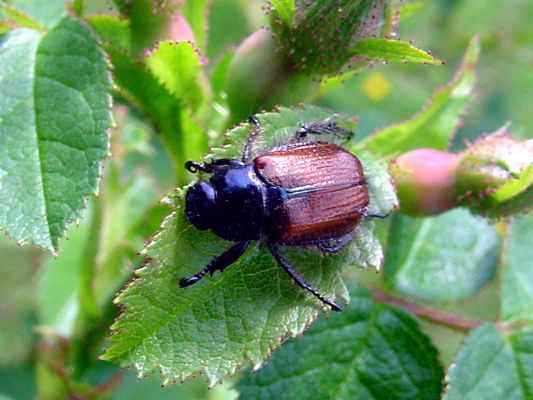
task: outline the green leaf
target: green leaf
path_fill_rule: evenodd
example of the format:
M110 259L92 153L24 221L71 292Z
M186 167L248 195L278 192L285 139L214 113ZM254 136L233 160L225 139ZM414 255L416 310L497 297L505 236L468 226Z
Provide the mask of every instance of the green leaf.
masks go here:
M442 60L437 59L430 54L413 46L411 43L404 41L380 38L367 38L358 41L351 49L353 56L367 57L372 60L377 60L391 62L432 64L439 65L443 64Z
M170 15L170 9L166 2L162 1L142 0L137 0L133 1L127 0L113 0L117 8L121 14L129 19L131 34L131 42L134 54L141 54L147 49L151 48L165 27Z
M27 15L31 18L48 28L51 28L58 24L66 15L65 0L13 0L9 3L16 9Z
M119 93L133 105L141 110L160 134L178 168L176 171L180 182L187 182L183 171L184 155L182 131L182 103L174 96L155 78L144 64L135 60L123 49L108 44L104 47L112 62L115 81Z
M189 24L194 34L195 43L202 51L205 55L207 48L208 13L211 0L197 0L193 1L185 1L181 8L181 12Z
M106 131L111 124L109 91L111 87L106 60L91 35L79 22L67 17L45 35L26 29L15 30L4 36L0 43L0 90L3 94L0 103L0 203L6 207L0 208L0 226L14 239L20 242L31 242L53 251L57 251L59 239L63 234L68 223L80 217L87 197L96 192L100 173L100 164L108 150L108 136Z
M113 326L114 333L104 357L125 366L134 365L142 376L159 370L165 383L182 380L200 372L206 375L211 385L249 361L257 368L285 338L299 334L318 316L319 307L316 300L294 285L288 276L275 263L263 244L253 243L242 257L222 274L204 278L202 283L186 289L178 289L178 279L196 272L214 257L229 247L229 243L208 232L199 231L193 228L184 216L182 191L178 191L167 200L176 206L176 211L167 217L159 232L145 250L147 266L137 271L138 278L121 293L115 301L123 307L123 312ZM324 257L312 250L288 248L284 252L306 279L328 297L346 292L339 274L344 265L356 263L362 266L374 265L381 255L379 244L370 233L367 225L361 225L352 244L336 256ZM279 113L268 113L256 115L262 124L264 134L254 151L260 151L292 137L299 124L319 120L332 115L326 111L312 106L296 109L280 109ZM227 137L231 144L215 151L215 157L230 158L239 157L252 126L245 124L233 129ZM343 126L353 126L353 120L338 116L336 121ZM358 252L350 248L357 246L362 248Z
M392 287L407 295L430 301L454 301L471 297L493 277L500 247L499 237L494 229L484 219L473 216L467 209L455 209L439 216L428 218L414 218L401 215L394 215L390 229L384 269L386 282Z
M529 330L518 331L506 336L502 335L493 324L485 324L471 333L467 338L453 365L449 370L447 379L448 385L444 400L470 400L487 399L496 400L521 399L530 399L533 388L533 331Z
M397 197L395 188L390 177L387 172L387 164L376 159L370 153L358 153L354 148L352 152L357 153L365 169L365 174L369 188L370 202L368 213L370 215L386 216L399 206L399 202Z
M113 15L101 14L88 16L86 20L94 30L102 42L108 45L112 45L118 48L124 49L128 52L131 48L131 38L130 25L128 20Z
M379 399L432 400L438 398L442 389L443 370L439 363L436 350L409 315L388 306L374 303L365 289L353 289L350 305L341 313L320 321L301 338L290 340L280 351L276 353L261 371L254 373L248 372L237 386L243 399Z
M476 80L475 68L480 52L479 40L476 36L469 44L462 62L451 82L439 89L435 93L422 109L412 118L404 122L387 127L376 132L361 142L360 147L365 149L377 156L391 158L399 154L418 148L425 148L446 149L456 130L471 100Z
M149 69L152 73L166 89L178 99L183 101L194 110L198 107L202 99L202 89L199 84L199 80L201 72L201 62L198 54L191 44L187 42L181 42L161 41L156 49L152 51L145 61Z
M292 25L294 18L296 9L295 0L271 0L271 6L276 13L283 22L289 27Z
M531 278L531 261L533 258L533 249L531 245L531 238L533 234L533 214L528 214L513 221L509 229L504 248L504 253L502 259L503 267L502 271L501 306L501 316L503 320L508 322L524 320L533 320L533 282Z

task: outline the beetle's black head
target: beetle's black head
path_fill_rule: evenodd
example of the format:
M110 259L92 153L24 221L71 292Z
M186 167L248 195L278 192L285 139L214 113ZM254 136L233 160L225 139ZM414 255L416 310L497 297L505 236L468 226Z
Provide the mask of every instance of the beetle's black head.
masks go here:
M215 190L210 183L202 181L192 186L188 191L186 195L186 206L185 211L187 219L199 230L205 230L211 228L216 217L216 212L215 208L216 204L216 194Z

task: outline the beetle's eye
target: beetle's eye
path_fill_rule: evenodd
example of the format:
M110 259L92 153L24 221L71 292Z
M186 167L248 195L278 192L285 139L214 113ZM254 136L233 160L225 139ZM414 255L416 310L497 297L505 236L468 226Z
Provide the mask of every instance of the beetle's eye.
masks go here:
M212 225L213 218L216 217L215 207L216 193L213 187L208 183L202 181L192 186L188 191L186 197L186 208L185 213L187 218L197 229L202 230L209 229Z

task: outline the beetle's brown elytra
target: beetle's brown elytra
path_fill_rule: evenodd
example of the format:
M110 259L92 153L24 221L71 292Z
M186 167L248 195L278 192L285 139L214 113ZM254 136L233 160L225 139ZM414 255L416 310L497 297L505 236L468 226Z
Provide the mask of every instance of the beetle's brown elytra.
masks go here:
M286 189L288 196L282 204L274 209L271 217L273 226L270 232L270 239L280 244L291 245L311 243L317 240L336 238L347 234L353 230L366 211L369 200L368 189L364 178L362 165L354 155L334 144L317 142L270 152L255 158L254 163L257 173L269 183Z
M207 273L212 274L217 270L222 271L236 261L244 252L252 240L263 240L277 262L299 286L307 290L321 301L337 311L342 310L336 303L325 298L305 280L279 252L279 246L314 246L324 253L336 253L350 242L352 233L360 221L367 216L369 194L362 165L357 157L336 144L308 140L309 135L335 135L347 137L352 133L337 125L333 118L304 125L295 132L294 140L287 144L267 151L250 160L251 146L261 130L258 120L251 116L250 121L256 127L247 142L242 159L218 159L209 163L201 164L190 161L185 164L190 172L202 171L211 174L209 181L198 182L189 189L186 196L186 217L197 229L204 230L209 229L222 238L236 242L231 248L215 258L204 268L196 274L180 281L180 287L187 287L197 282Z

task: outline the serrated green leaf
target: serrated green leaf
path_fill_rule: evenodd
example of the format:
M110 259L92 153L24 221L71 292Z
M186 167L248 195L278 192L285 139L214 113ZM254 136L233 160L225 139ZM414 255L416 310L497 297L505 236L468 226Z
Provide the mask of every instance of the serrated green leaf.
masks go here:
M479 40L476 36L470 43L465 53L462 63L456 72L454 78L446 85L435 92L435 93L422 109L410 120L378 130L359 145L377 156L390 158L396 155L418 148L425 148L446 149L456 130L471 100L476 80L475 66L479 57L480 48Z
M112 0L119 11L123 16L128 18L130 26L132 51L136 54L141 54L147 49L151 48L163 30L170 15L170 9L165 1L158 0L154 1L150 0L137 0L133 1L127 0Z
M0 90L3 94L0 101L0 226L14 239L21 242L32 242L42 247L55 251L68 223L79 217L87 197L96 192L100 173L100 164L108 150L108 139L107 130L111 124L109 91L111 87L106 60L91 35L79 22L67 17L46 34L24 29L15 30L7 34L0 43Z
M271 5L273 9L277 14L282 21L289 27L292 25L294 18L296 9L295 0L271 0Z
M100 14L98 15L92 15L87 17L87 21L94 30L102 42L107 44L111 44L116 47L124 49L127 51L131 50L131 34L128 20L114 15Z
M533 214L528 214L513 221L509 229L502 259L503 267L502 273L501 306L501 316L503 320L508 322L524 320L528 320L533 321L533 282L531 278L531 260L533 260L533 249L531 245L531 238L533 234Z
M157 48L151 52L145 60L148 67L151 72L167 90L194 110L198 107L202 99L202 89L199 83L199 79L201 72L201 62L198 54L191 44L187 42L178 42L164 41L159 43Z
M9 3L16 9L27 15L31 18L48 28L51 28L58 24L66 15L65 0L13 0Z
M533 387L533 331L529 330L518 331L506 336L499 332L494 325L487 323L474 331L468 336L454 363L450 369L447 376L448 386L444 400L476 400L480 399L503 400L513 399L524 400L531 398Z
M144 64L134 59L123 49L108 44L104 47L112 62L115 82L118 86L119 93L131 103L139 108L150 121L161 136L175 162L180 167L176 171L179 182L186 182L185 174L182 168L184 160L184 150L182 132L182 103L174 96L155 78Z
M399 203L394 186L390 177L387 172L387 165L383 162L376 159L370 154L362 152L357 154L363 164L365 169L365 174L369 189L370 200L370 205L368 211L368 215L386 216L399 206Z
M455 209L439 216L428 218L414 218L402 215L394 216L391 225L386 253L384 270L387 283L395 289L407 295L430 301L451 301L465 299L473 295L493 277L500 247L500 240L495 230L484 220L471 214L465 209Z
M181 9L183 15L189 24L194 34L195 43L202 51L205 55L207 48L208 13L211 0L197 0L193 1L185 1Z
M351 303L342 313L320 321L301 338L291 340L279 352L275 353L264 368L256 373L247 373L237 386L243 399L300 399L304 400L321 399L406 399L433 400L438 398L442 389L443 370L439 363L436 350L409 315L387 306L374 303L366 290L354 289L351 296Z
M358 41L350 50L354 56L365 57L373 60L377 60L389 62L416 63L441 65L442 61L434 57L430 54L413 46L411 43L404 41L380 38L367 38Z
M228 248L229 244L211 233L195 230L186 219L183 210L183 198L181 190L169 198L169 202L177 207L176 211L166 219L159 233L145 251L148 265L138 271L138 278L115 300L124 307L124 311L113 326L115 334L110 337L111 344L103 357L125 365L134 365L142 376L159 370L164 383L183 380L199 372L205 373L211 385L249 361L257 368L285 338L299 334L317 317L319 309L315 300L294 285L284 271L277 266L263 244L253 244L239 260L221 274L204 278L202 283L186 289L178 289L178 279L196 272L212 258ZM323 257L311 250L295 248L284 251L302 275L328 297L346 292L339 274L344 265L357 263L362 266L375 265L381 254L378 242L373 238L366 225L361 225L352 244L362 247L359 253L352 251L350 246L336 256ZM301 124L330 117L331 113L316 107L307 106L291 110L283 108L277 113L257 114L263 128L263 134L253 151L258 152L288 139ZM233 129L228 136L231 144L213 152L215 157L230 158L239 157L252 126L246 124ZM338 116L336 121L343 126L353 126L353 120Z

